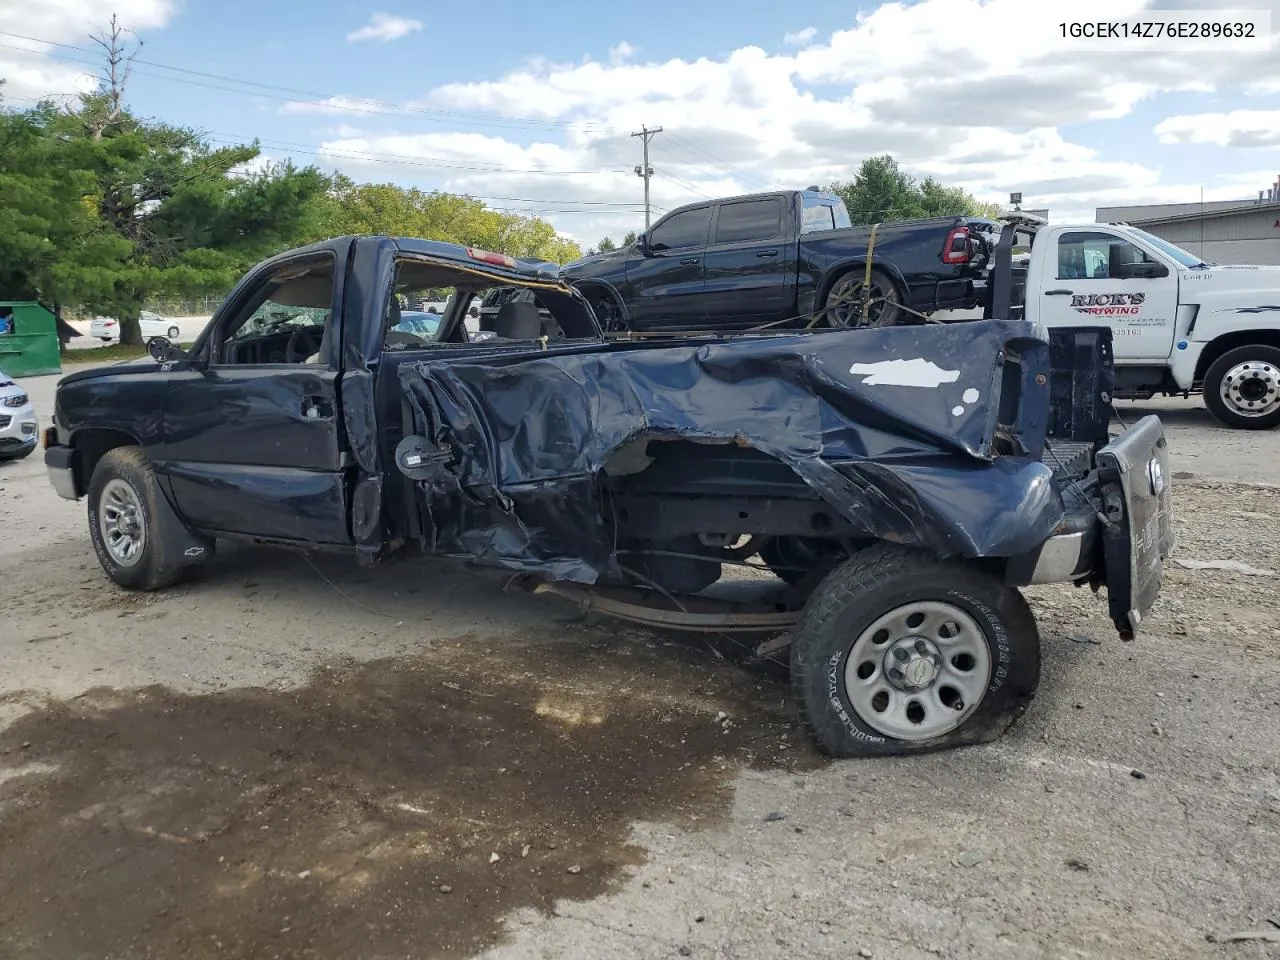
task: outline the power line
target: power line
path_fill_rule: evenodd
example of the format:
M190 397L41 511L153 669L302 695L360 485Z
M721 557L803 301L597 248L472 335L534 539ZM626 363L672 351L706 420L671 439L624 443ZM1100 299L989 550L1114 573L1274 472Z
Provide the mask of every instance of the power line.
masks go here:
M255 138L268 149L286 149L291 153L314 156L323 159L346 159L370 163L420 167L424 168L495 174L548 175L560 176L567 175L587 175L598 176L602 174L626 172L618 170L575 171L513 168L509 167L488 167L431 158L414 158L398 155L386 155L374 153L351 153L327 150L322 151L291 144L285 141L274 141ZM207 136L209 142L227 146L244 146L244 138L234 139L225 139L215 136Z
M684 180L669 173L656 173L655 176L668 180L675 183L685 189L705 199L715 199L715 198L699 190L692 184Z
M731 166L715 157L713 154L694 144L675 133L670 133L670 139L674 141L692 153L704 157L715 167L728 174L739 178L745 181L754 181L766 189L771 186L770 182L759 176Z
M548 120L525 117L504 117L400 104L376 99L338 95L196 70L144 59L136 58L133 63L192 76L221 81L267 91L275 90L292 95L287 97L263 93L256 94L265 98L297 104L297 97L311 98L312 105L334 110L363 114L398 116L413 115L475 125L548 127L553 128L584 128L599 132L609 132L592 121L572 121ZM67 49L91 53L90 48L0 30L0 35ZM97 66L99 61L33 50L22 46L0 42L1 46L71 62ZM202 82L186 81L145 71L137 71L141 75L213 89L242 94L248 92Z

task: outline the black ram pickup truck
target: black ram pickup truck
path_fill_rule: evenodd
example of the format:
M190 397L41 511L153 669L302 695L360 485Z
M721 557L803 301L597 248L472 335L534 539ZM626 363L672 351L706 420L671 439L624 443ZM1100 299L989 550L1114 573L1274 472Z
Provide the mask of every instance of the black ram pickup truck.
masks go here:
M1055 581L1105 588L1114 625L1128 638L1155 601L1172 541L1166 443L1159 418L1146 416L1116 438L1109 437L1110 335L1108 330L1064 329L1051 340L1021 322L671 337L636 341L604 337L584 296L547 269L483 251L415 239L345 237L280 254L249 271L187 352L158 338L150 360L73 373L60 381L44 454L52 486L63 498L87 500L88 537L107 576L126 589L159 590L212 559L218 541L235 539L303 549L343 551L370 564L427 554L514 573L527 589L561 595L610 615L668 628L750 634L760 656L788 654L802 715L819 746L838 757L940 749L996 737L1027 708L1039 680L1040 635L1019 587ZM546 314L526 298L504 303L483 341L467 333L465 311L474 297L504 284L534 291ZM452 291L437 327L403 325L400 305L443 287ZM773 572L730 585L731 599L710 588L742 565Z
M585 293L606 331L739 330L768 325L800 327L813 324L831 327L891 325L939 310L982 307L992 247L960 217L919 219L855 228L840 197L811 188L707 201L678 208L660 219L632 245L567 264L560 275Z

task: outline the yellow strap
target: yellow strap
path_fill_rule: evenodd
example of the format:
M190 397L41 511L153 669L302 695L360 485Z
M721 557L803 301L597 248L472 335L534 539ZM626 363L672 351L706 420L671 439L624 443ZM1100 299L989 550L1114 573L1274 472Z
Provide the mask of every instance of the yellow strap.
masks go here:
M864 285L861 298L861 319L864 324L867 320L867 315L869 304L873 254L879 223L872 226L868 244L864 276Z
M872 269L872 262L873 254L878 228L880 224L877 223L872 226L868 245L864 279L864 290L869 289Z

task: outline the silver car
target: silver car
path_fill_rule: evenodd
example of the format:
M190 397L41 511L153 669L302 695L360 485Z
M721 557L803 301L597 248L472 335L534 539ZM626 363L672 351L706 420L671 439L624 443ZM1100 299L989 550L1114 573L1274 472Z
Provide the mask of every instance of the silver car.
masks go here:
M26 391L0 370L0 461L21 459L29 455L37 446L38 427L35 409Z

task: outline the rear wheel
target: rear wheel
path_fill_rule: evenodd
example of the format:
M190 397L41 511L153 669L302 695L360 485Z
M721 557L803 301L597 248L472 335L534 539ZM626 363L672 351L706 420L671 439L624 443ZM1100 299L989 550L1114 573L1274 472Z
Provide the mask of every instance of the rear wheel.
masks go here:
M1018 592L967 563L940 560L928 553L882 544L859 552L832 572L815 590L792 637L792 683L805 723L820 748L837 758L926 752L994 740L1025 712L1039 683L1041 644L1032 612Z
M860 269L855 269L837 279L825 298L826 324L831 327L885 327L895 325L901 314L901 297L891 278L877 268L871 271L869 288L867 288L865 272ZM867 318L862 317L862 300L864 287L868 292Z
M1280 423L1280 349L1260 344L1243 346L1228 351L1211 364L1205 375L1203 393L1206 405L1214 416L1228 426L1240 429L1270 429Z

